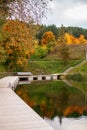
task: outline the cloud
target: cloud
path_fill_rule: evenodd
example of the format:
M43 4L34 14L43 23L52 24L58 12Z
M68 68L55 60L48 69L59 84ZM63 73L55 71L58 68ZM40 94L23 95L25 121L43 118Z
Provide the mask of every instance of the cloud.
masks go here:
M82 22L87 21L87 12L86 14L87 9L87 5L83 4L84 5L78 5L80 6L76 7L77 6L73 7L73 10L72 8L68 8L64 13L65 17L73 21L74 22L79 23L77 22Z
M85 3L87 3L87 0L73 0L73 2Z
M51 4L50 3L50 7L52 7L52 13L48 13L47 15L47 19L43 19L42 22L42 23L46 24L45 23L48 25L49 24L54 24L58 26L61 26L59 25L64 24L64 26L76 26L87 27L86 22L87 24L87 12L86 14L87 10L87 0L66 0L68 1L64 0L53 0Z

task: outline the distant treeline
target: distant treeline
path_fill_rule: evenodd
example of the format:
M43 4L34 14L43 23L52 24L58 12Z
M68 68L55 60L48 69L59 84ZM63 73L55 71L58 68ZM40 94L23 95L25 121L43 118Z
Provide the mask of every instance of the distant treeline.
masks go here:
M58 39L59 34L60 30L61 27L57 27L57 26L53 24L53 25L46 26L46 25L34 25L34 29L35 27L36 26L36 28L39 28L36 34L36 38L40 40L41 40L42 36L45 32L50 31L54 33L52 34L54 34L56 39ZM67 26L69 27L64 27L65 29L65 34L66 32L72 35L77 38L81 35L84 35L84 38L87 39L87 29L79 27ZM2 25L7 21L0 19L0 20L0 31L2 27Z
M48 31L52 31L56 38L57 39L59 35L60 29L62 27L56 27L56 25L48 25L50 26L43 25L39 25L39 30L37 34L36 35L37 39L40 41L42 37L43 34ZM84 38L87 39L87 29L86 29L79 27L74 27L70 26L68 27L64 27L65 29L65 34L66 32L72 35L77 38L81 35L84 35Z

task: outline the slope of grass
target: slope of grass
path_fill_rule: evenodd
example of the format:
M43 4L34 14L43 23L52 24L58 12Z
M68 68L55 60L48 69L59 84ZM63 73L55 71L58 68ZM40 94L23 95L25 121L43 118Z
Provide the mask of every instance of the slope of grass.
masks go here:
M30 71L34 74L46 74L57 73L61 73L65 71L65 70L71 66L74 66L81 62L83 60L70 60L67 65L64 65L61 60L52 60L46 61L48 60L44 61L40 60L41 61L33 61L29 62L29 71Z

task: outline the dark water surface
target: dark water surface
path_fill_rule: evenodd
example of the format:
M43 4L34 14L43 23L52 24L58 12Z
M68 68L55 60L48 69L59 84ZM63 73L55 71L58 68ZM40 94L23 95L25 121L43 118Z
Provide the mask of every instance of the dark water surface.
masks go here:
M83 92L78 89L74 87L70 87L66 85L66 84L61 81L48 81L44 82L44 81L42 82L34 82L29 85L26 85L18 86L16 90L16 93L28 104L43 118L56 130L87 130L87 96L86 92L83 91Z

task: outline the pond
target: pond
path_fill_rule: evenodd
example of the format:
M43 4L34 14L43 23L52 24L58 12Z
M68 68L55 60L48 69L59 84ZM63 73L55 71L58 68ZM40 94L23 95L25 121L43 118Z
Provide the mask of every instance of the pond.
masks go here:
M81 91L81 90L74 87L71 87L65 84L64 82L60 81L43 81L39 82L35 81L28 85L19 85L15 90L18 95L30 106L47 122L55 129L53 130L75 130L73 129L82 130L87 130L87 95L85 91Z

